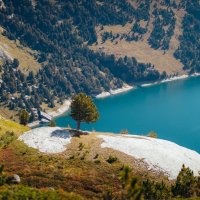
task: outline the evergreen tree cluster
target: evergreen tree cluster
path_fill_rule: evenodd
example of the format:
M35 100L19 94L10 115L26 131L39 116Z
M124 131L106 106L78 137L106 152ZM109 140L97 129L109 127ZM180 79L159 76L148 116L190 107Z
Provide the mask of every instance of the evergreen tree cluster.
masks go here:
M182 24L183 34L179 37L180 42L180 46L179 47L176 51L174 55L178 60L179 58L184 65L184 70L188 70L192 73L200 71L200 42L199 44L200 38L200 2L197 0L190 0L185 2L185 8L187 12L185 16L184 17Z
M151 179L147 179L143 180L138 179L131 174L131 170L128 166L124 166L120 175L121 182L122 188L120 192L120 195L117 196L117 199L129 200L133 199L136 200L143 200L141 199L150 200L159 200L180 199L184 199L188 198L193 199L199 199L200 195L200 177L195 177L191 169L188 168L183 165L182 168L173 184L166 184L166 182L162 181L152 181ZM106 192L104 196L104 200L109 200L116 199L116 197L111 193L113 192Z
M148 40L152 48L156 49L161 48L162 50L166 50L169 49L169 44L170 40L174 33L174 30L176 21L173 10L169 8L170 9L161 9L157 8L157 4L154 5L155 8L153 12L154 18L153 26L154 26L150 36Z
M147 28L150 18L150 9L151 1L147 0L143 1L141 1L137 9L137 13L135 17L135 21L132 28L132 34L127 37L127 41L131 41L132 40L137 41L142 38L142 35L146 33L148 30L148 28ZM143 20L147 22L146 26L141 28L140 21Z
M38 83L33 74L33 72L29 72L28 76L26 76L19 70L21 69L16 69L15 60L12 62L7 61L0 67L2 79L0 86L0 102L5 106L9 107L10 110L16 110L25 109L29 112L31 112L33 107L39 109L41 104L44 102L48 103L48 98L52 100L52 97L50 97L45 86L39 87Z

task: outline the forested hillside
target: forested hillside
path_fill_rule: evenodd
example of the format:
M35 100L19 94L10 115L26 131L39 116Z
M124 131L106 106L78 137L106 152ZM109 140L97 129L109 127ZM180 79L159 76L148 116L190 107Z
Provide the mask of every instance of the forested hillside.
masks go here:
M93 96L105 91L122 87L124 83L133 84L141 82L158 80L166 77L165 70L168 74L185 73L199 71L199 58L200 54L199 41L200 19L199 15L200 7L198 0L180 0L174 1L164 0L160 1L102 0L69 0L71 1L53 0L0 0L0 25L3 29L3 35L13 42L19 41L21 45L32 50L37 53L32 54L40 67L35 70L35 66L29 66L26 73L22 70L21 63L17 59L6 57L1 64L1 83L0 90L1 102L7 107L11 109L18 109L25 108L30 111L34 107L41 109L41 106L45 104L53 108L57 103L62 103L64 99L78 92L84 91L88 94ZM146 46L141 57L141 51L136 51L145 44ZM161 59L161 63L157 64L158 59ZM119 30L128 30L124 33ZM129 52L125 51L129 46ZM169 66L173 69L168 70ZM184 73L182 67L186 70ZM125 29L128 25L129 29ZM111 26L111 30L107 31Z

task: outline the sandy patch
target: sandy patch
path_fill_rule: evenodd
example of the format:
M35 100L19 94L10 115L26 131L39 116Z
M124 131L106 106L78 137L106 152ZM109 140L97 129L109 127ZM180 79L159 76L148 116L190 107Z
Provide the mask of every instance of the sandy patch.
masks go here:
M102 148L111 148L117 150L126 154L132 156L137 159L142 159L149 165L149 169L153 169L157 171L162 171L171 179L175 179L177 176L183 164L193 170L195 176L197 176L200 170L200 155L196 152L178 145L172 142L165 140L146 137L142 137L142 141L140 136L122 136L100 135L96 137L103 139L104 142L101 145Z

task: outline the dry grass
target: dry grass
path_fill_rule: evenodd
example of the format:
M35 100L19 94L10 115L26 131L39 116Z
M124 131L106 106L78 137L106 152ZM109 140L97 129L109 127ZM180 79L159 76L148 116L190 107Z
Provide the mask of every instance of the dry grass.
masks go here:
M26 74L30 71L32 71L35 73L38 71L41 66L42 65L38 63L34 56L35 54L36 56L37 52L33 51L27 47L23 47L20 43L19 41L12 41L10 40L6 37L2 35L3 30L0 26L0 51L4 53L8 58L12 59L16 58L19 60L20 64L19 68ZM2 64L2 61L1 62Z
M148 177L151 177L152 179L161 180L164 178L164 174L161 172L155 171L153 170L149 171L148 166L142 159L136 159L126 154L110 148L101 148L101 144L103 140L95 136L99 134L104 135L104 134L114 136L116 136L111 133L92 133L94 134L87 135L83 135L79 138L76 138L78 137L73 138L71 143L63 154L65 156L68 158L73 157L84 157L84 160L91 161L98 160L102 163L107 164L109 164L105 161L111 156L117 157L121 164L122 163L128 165L133 169L134 173L134 175L142 177L144 179ZM80 151L76 151L80 148L80 143L82 147L83 146ZM97 154L98 156L99 157L95 158Z
M18 136L24 132L29 130L29 128L25 126L23 126L19 124L9 120L7 120L0 116L0 135L2 135L6 133L7 131L11 131L9 132L13 131L14 132L16 136Z
M179 42L178 38L182 33L181 27L181 23L185 13L185 11L181 9L179 10L174 10L175 12L176 22L174 34L170 42L168 51L164 51L159 49L156 50L150 47L147 40L149 37L153 28L153 24L154 18L152 15L153 8L153 4L151 4L150 11L151 18L148 24L148 29L147 33L143 35L139 41L133 41L129 42L124 39L120 40L119 38L112 41L108 40L104 43L102 43L102 39L101 34L104 32L112 32L113 34L117 34L121 35L125 34L129 35L131 30L132 24L128 23L124 26L116 25L118 26L104 26L102 31L100 27L96 27L97 34L98 38L98 44L91 45L89 48L95 51L102 51L108 54L114 54L117 58L127 56L136 58L138 62L146 63L150 63L154 65L156 69L160 72L166 71L169 74L177 73L182 74L184 73L183 69L183 64L173 56L174 52L179 47ZM137 7L137 2L131 1L130 2L133 7ZM139 21L143 28L147 23L144 21ZM163 6L158 4L158 6L164 8Z
M16 122L19 122L19 118L18 111L10 110L7 108L5 108L1 107L0 112L0 116L4 117L6 119L11 119Z
M74 150L74 154L78 154L75 158L67 158L66 153L51 155L39 153L37 150L27 147L22 141L15 140L6 148L0 150L0 164L5 164L5 172L8 176L12 174L18 174L21 178L23 185L27 185L32 187L43 188L50 188L61 189L65 191L74 192L81 195L86 198L92 199L96 198L101 199L104 192L111 189L116 195L120 189L119 173L122 167L122 164L118 162L113 165L111 165L105 162L98 164L93 161L95 160L86 160L82 158L81 152L77 149ZM29 128L22 126L10 121L2 119L1 117L0 122L1 131L0 134L5 133L6 130L13 131L18 136L23 132L29 130ZM84 151L86 149L81 149ZM80 153L78 156L79 151Z
M117 163L114 165L104 164L100 163L100 164L80 159L82 158L77 156L78 157L71 159L66 159L66 157L62 155L47 155L38 153L34 150L26 147L23 143L17 141L9 147L0 152L0 157L1 163L6 165L5 172L9 174L17 173L22 179L22 184L31 186L32 187L42 188L49 187L57 189L62 189L69 192L74 192L83 196L90 199L96 198L101 199L103 193L111 189L116 193L117 193L120 188L119 179L119 173L122 166L121 164Z
M177 72L180 74L184 73L182 68L183 66L181 62L175 59L171 53L169 52L164 53L164 51L160 50L155 50L150 47L148 43L144 41L142 41L134 42L136 41L128 42L124 40L118 41L117 45L108 40L105 43L98 45L90 47L92 50L97 51L99 50L99 46L103 47L103 51L107 54L114 54L117 58L126 56L130 57L134 57L136 58L138 62L146 63L150 63L154 65L157 70L161 72L165 71L169 74L175 73Z
M126 0L136 9L137 9L139 5L139 2L135 0Z

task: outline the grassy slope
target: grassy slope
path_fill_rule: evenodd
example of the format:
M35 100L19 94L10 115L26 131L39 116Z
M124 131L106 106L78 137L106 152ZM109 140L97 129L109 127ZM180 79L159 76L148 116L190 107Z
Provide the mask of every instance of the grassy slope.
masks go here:
M90 136L85 136L78 138L73 138L72 143L65 152L58 154L52 154L50 155L38 152L37 150L27 147L23 142L16 140L17 137L5 148L0 148L0 164L5 164L5 172L8 176L14 174L18 174L21 178L23 185L35 188L52 188L67 192L73 192L82 196L85 198L102 198L102 195L107 191L111 191L118 197L121 187L119 175L123 167L123 163L128 163L128 157L116 152L105 149L101 149L99 145L101 141L95 137L95 135ZM20 125L5 119L0 119L0 125L1 129L0 136L5 135L7 131L12 131L18 136L29 129L29 128ZM110 164L106 161L110 155L118 158L116 162ZM138 169L133 173L141 177L147 176L147 173L138 173ZM8 187L4 188L0 187L0 194L10 189ZM13 191L16 188L12 188Z
M16 122L20 121L19 120L19 112L14 110L10 110L6 107L3 105L1 105L0 112L0 116L4 117L6 119L10 119Z
M45 194L51 199L82 199L77 194L89 199L101 199L103 194L107 191L112 191L115 197L119 197L120 195L121 187L119 175L123 169L124 163L130 165L133 170L132 174L138 177L140 181L149 177L157 181L163 179L163 174L156 175L145 169L145 167L142 163L138 163L128 156L124 154L108 148L100 148L101 140L94 136L97 134L90 134L92 135L73 138L71 143L68 147L66 151L60 154L49 154L41 153L34 149L26 146L23 142L16 140L17 137L5 148L0 148L0 164L5 164L5 172L7 176L17 174L21 177L22 185L12 186L5 185L0 187L0 199L2 199L3 194L9 194L11 199L13 194L18 195L22 193L30 196L34 194L40 195L41 199L45 199ZM13 131L17 136L30 129L14 122L0 118L0 137L6 134L6 131ZM114 156L118 160L111 164L107 162L108 156ZM167 180L166 184L170 184ZM13 191L18 191L14 193Z
M3 119L5 118L0 117L0 136L6 133L6 131L12 131L14 132L16 136L18 136L24 132L29 130L29 128L25 126L23 126L19 124L9 120Z
M33 71L35 73L38 71L41 66L41 64L37 62L34 56L35 54L36 56L37 52L35 52L28 48L21 45L19 41L12 41L10 40L6 37L2 35L3 30L0 26L0 51L5 52L3 53L12 59L16 58L19 60L20 64L19 68L21 69L23 73L27 74L29 71ZM2 64L2 60L0 58L0 64Z
M118 177L122 164L118 162L112 165L105 163L95 163L94 161L84 160L81 155L78 151L75 157L67 158L62 155L49 155L38 153L36 150L29 148L19 141L15 141L6 149L5 149L0 152L0 158L1 162L5 165L5 172L9 175L14 173L18 174L21 178L23 184L33 187L42 188L48 188L63 189L64 191L77 193L85 197L90 199L93 197L100 198L105 191L113 190L116 194L120 186Z
M63 190L67 192L73 192L81 195L86 198L91 198L93 197L100 198L105 191L113 190L116 194L120 186L118 176L123 164L119 162L114 163L116 164L111 165L106 162L95 163L94 160L85 160L82 155L83 151L76 150L75 155L70 158L63 154L49 155L40 153L36 150L28 147L22 142L17 140L13 140L7 148L0 148L0 164L5 164L5 170L4 170L7 175L18 174L21 178L23 184L31 187L44 188L48 188L50 187ZM1 129L0 136L5 135L8 130L14 132L16 136L18 136L25 131L30 129L5 119L0 119L0 125ZM8 189L0 187L0 193Z
M97 26L96 29L98 40L98 44L94 44L88 47L95 51L102 51L108 54L114 54L118 58L126 56L132 57L136 58L138 62L146 63L150 63L154 65L156 69L160 72L166 71L169 74L177 73L182 74L184 73L183 68L182 70L183 65L180 61L176 59L173 55L175 51L179 46L179 42L178 37L182 34L181 23L186 11L182 9L178 10L174 10L175 12L176 23L175 27L174 34L171 39L169 46L169 50L165 51L160 49L152 49L147 40L152 32L153 26L153 17L151 13L151 18L147 27L148 29L147 33L143 35L143 37L138 41L133 41L129 42L124 39L115 39L114 41L106 40L105 43L102 43L102 33L107 32L111 32L111 30L113 34L118 34L121 36L124 34L129 35L133 24L128 23L124 26L117 25L109 26L103 26L103 29ZM144 26L148 23L142 20L141 19L140 23L142 27L146 27ZM130 2L133 7L137 7L137 3L130 0ZM159 5L160 8L165 8L167 7ZM152 4L151 6L150 13L152 10Z
M168 52L164 53L164 51L160 50L155 50L151 48L149 44L145 41L136 41L128 42L124 40L116 40L114 43L109 40L102 44L101 41L101 32L98 32L98 45L89 46L91 47L89 48L97 52L100 48L104 47L103 51L107 54L114 54L117 58L122 57L128 56L129 57L134 57L136 58L138 62L149 63L153 64L158 71L162 73L164 71L165 71L169 74L175 73L178 72L179 74L183 74L183 70L182 69L183 65L179 61L174 58L172 54ZM108 28L108 27L104 27L104 31L109 29Z

